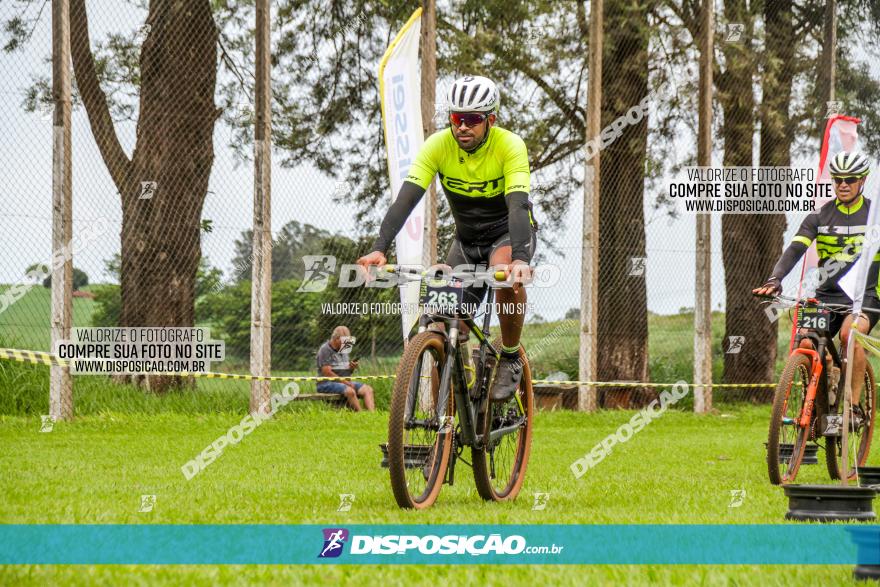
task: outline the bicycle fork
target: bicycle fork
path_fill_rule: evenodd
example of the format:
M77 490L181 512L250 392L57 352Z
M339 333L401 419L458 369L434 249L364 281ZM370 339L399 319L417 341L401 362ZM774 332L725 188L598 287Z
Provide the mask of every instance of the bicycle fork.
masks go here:
M823 368L822 362L819 357L819 353L815 350L811 349L797 348L794 352L798 354L803 354L808 356L811 361L811 374L802 411L798 419L798 426L801 428L807 428L811 422L813 408L817 394L819 381Z

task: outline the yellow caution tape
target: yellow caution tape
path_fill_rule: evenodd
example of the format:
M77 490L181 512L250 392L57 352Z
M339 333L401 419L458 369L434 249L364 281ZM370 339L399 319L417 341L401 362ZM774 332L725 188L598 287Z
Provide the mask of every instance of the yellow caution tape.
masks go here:
M151 372L143 374L174 376L190 376L200 378L236 380L269 381L344 381L352 379L361 380L381 380L394 379L395 375L360 375L349 377L291 376L263 376L210 372ZM670 387L674 385L685 385L689 387L724 388L762 388L775 387L776 383L710 384L634 382L630 381L612 382L597 382L570 380L552 380L540 379L531 381L535 384L572 385L600 387ZM52 353L37 351L0 348L0 359L6 359L26 363L48 365L69 366L69 362L58 358Z
M164 372L153 371L136 374L143 374L169 376L188 376L200 378L215 379L265 381L346 381L352 379L351 377L288 376L261 376L212 372ZM6 359L24 363L39 364L50 366L69 366L69 361L60 359L51 353L36 351L0 348L0 359ZM361 380L393 379L394 375L372 375L362 376L358 375L354 379ZM87 373L91 375L101 375L98 373Z
M723 387L736 388L751 388L776 387L776 383L728 384L705 384L683 383L670 383L636 382L627 381L619 382L595 382L570 380L566 381L554 380L532 380L533 384L575 385L599 387L671 387L675 385L684 385L690 387L723 388Z

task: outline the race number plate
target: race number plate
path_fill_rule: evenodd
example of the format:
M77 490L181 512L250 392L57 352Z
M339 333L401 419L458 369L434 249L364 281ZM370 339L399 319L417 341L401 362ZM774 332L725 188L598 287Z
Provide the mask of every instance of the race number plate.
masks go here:
M830 325L830 311L812 307L801 307L798 312L797 327L824 332L828 330Z
M460 306L463 298L463 288L461 283L436 282L432 283L430 279L423 282L420 302L424 306L426 311L430 313L455 314L459 313Z

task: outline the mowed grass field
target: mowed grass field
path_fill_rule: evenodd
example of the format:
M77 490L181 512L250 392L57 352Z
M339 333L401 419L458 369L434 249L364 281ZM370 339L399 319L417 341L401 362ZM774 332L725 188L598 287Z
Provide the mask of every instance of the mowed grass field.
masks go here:
M724 405L707 417L670 410L578 480L569 465L632 417L633 411L609 411L593 414L542 411L536 416L532 454L521 498L510 504L484 503L476 493L470 468L460 462L454 487L445 486L435 507L425 512L401 511L394 502L378 445L386 440L387 412L353 414L300 401L289 405L189 482L179 468L240 420L247 411L248 383L199 379L196 390L159 397L97 377L76 377L76 421L57 423L51 433L40 433L40 414L48 413L47 369L0 361L0 461L0 523L67 524L328 524L545 524L782 523L787 504L781 490L768 484L764 454L769 406ZM76 584L83 585L351 584L418 585L438 583L505 585L598 585L643 584L758 585L851 584L851 566L426 566L61 566L0 566L0 585ZM649 357L653 381L691 380L692 315L649 316ZM38 286L0 316L0 346L48 350L48 290ZM575 377L570 365L578 347L576 323L527 324L523 342L534 352L535 377L561 369ZM723 314L715 313L712 321L717 380L722 364ZM824 464L802 468L800 483L829 483ZM77 298L74 303L75 325L89 326L93 302ZM396 357L383 357L365 372L392 373ZM390 382L376 382L379 407L387 406ZM356 495L350 512L337 512L342 492ZM535 492L551 494L545 510L532 510ZM156 495L153 512L139 512L142 495ZM733 490L745 490L743 505L730 507ZM787 348L789 322L780 325L780 348ZM869 463L880 465L880 452L876 448ZM313 392L313 384L304 383L302 392Z
M425 512L402 511L395 506L378 446L386 438L387 414L352 412L290 404L188 482L179 467L242 418L241 413L189 414L164 413L132 415L109 412L54 425L54 431L41 434L39 417L0 417L0 523L270 524L480 524L697 524L784 523L786 503L781 489L767 483L763 443L766 437L767 409L762 407L733 408L705 417L670 410L578 480L569 465L633 415L625 410L599 413L541 412L536 416L531 460L521 498L510 504L484 503L477 495L469 467L459 464L454 486L445 486L435 507ZM524 585L647 584L765 585L850 584L851 567L731 566L428 566L313 567L135 566L10 566L0 569L0 584L256 584L424 584L448 581L458 584ZM824 465L803 467L800 482L828 482ZM337 512L341 492L356 495L351 512ZM545 510L532 511L536 491L551 494ZM141 495L157 496L153 512L139 513ZM732 490L745 490L742 506L730 507ZM880 462L880 452L873 450L872 462ZM815 548L819 545L792 545L796 548Z

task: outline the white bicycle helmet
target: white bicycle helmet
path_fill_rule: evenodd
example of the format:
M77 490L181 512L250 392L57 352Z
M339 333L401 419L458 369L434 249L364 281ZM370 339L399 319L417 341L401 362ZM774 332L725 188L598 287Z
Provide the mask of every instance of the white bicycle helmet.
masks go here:
M867 156L859 152L850 152L842 151L835 156L830 163L829 168L831 176L838 176L863 177L869 174L870 168L870 162Z
M466 76L456 80L450 87L447 93L447 108L449 112L477 112L486 113L497 112L500 101L500 94L496 84L486 77L478 76Z

